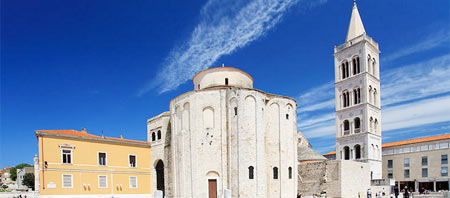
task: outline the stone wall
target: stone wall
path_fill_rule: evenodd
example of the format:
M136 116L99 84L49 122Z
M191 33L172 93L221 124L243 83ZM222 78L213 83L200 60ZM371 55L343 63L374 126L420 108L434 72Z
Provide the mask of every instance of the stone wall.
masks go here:
M334 160L332 161L317 162L300 164L298 170L299 176L298 191L304 196L308 196L324 194L328 197L343 197L347 198L366 197L369 187L375 196L375 192L381 192L383 187L388 194L389 186L371 186L370 172L371 168L369 163L359 162L348 160Z

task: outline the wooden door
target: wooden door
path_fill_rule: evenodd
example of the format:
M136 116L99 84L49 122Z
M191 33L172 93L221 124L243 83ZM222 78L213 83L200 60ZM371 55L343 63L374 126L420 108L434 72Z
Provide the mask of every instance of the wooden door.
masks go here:
M209 198L217 198L217 180L213 179L209 179L208 182L209 194Z

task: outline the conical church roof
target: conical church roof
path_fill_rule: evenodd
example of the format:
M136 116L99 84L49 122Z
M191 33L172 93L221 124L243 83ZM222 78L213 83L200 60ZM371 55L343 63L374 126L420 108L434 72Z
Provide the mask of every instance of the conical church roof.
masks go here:
M354 3L351 16L350 23L348 29L347 37L346 38L346 42L361 35L365 33L364 25L363 24L357 7L356 3Z

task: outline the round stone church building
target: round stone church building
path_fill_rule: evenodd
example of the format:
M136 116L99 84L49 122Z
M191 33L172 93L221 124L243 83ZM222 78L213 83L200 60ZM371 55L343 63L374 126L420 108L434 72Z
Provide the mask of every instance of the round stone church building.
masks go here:
M193 77L194 90L183 94L170 101L170 110L148 120L148 140L151 144L151 162L154 170L152 176L152 192L158 190L163 191L165 197L188 198L206 197L211 198L221 197L246 198L283 198L296 197L297 181L297 142L296 101L288 97L270 94L253 88L253 79L247 72L231 67L216 67L199 72Z

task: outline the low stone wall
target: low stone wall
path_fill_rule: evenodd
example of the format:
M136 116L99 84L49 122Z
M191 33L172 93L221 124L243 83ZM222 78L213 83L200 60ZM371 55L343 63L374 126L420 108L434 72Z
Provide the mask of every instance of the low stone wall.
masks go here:
M18 198L20 196L23 198L38 198L39 196L40 195L34 192L0 192L0 198Z

